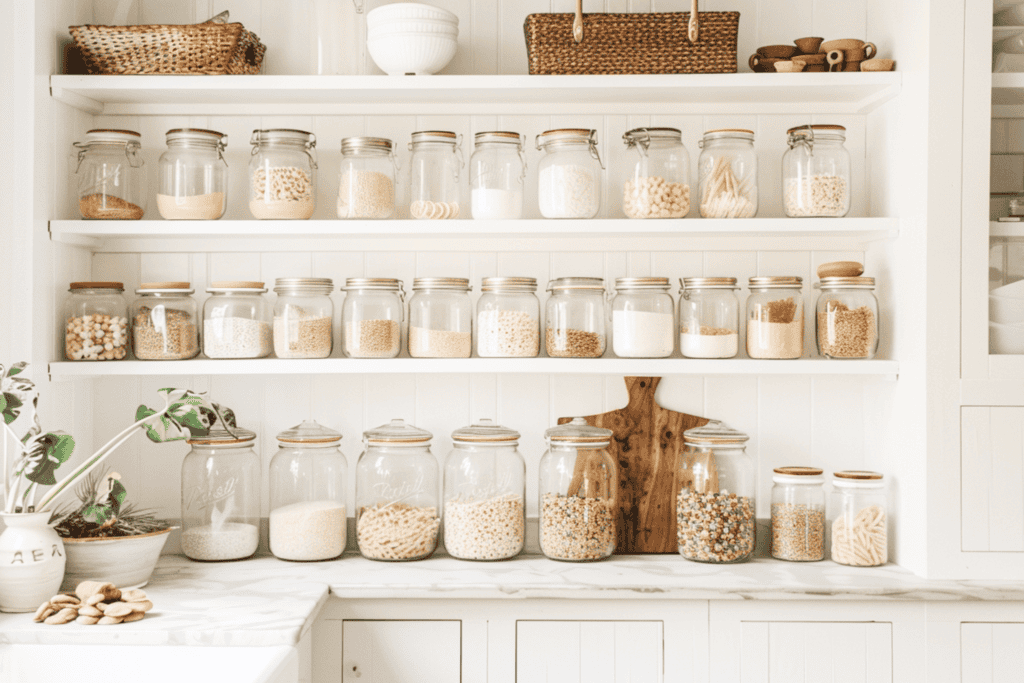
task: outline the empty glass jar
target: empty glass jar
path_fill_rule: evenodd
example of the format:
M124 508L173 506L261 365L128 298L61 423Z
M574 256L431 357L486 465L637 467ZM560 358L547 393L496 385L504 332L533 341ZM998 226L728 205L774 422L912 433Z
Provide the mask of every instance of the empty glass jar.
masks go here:
M547 287L551 295L546 304L546 353L550 357L598 358L604 354L606 341L606 302L603 278L567 277L551 281Z
M527 167L523 139L518 133L502 131L476 133L474 151L470 160L470 177L472 218L479 220L504 220L521 219L523 211L523 191Z
M157 196L157 208L162 218L172 220L213 220L221 218L226 211L228 167L223 155L227 142L227 135L211 130L183 128L169 130L166 134L167 149L159 159L160 187Z
M75 177L80 215L85 219L137 220L142 218L146 209L147 191L144 163L141 151L141 136L137 132L125 130L95 129L87 131L84 142L73 143L78 150Z
M409 148L411 152L410 169L410 215L415 219L457 219L460 214L460 176L464 163L459 139L454 132L440 131L424 131L413 133Z
M409 301L408 347L410 356L418 358L469 358L472 353L472 320L474 316L473 305L469 295L471 288L468 279L462 278L414 278L413 293Z
M65 305L65 355L68 361L87 360L123 360L127 354L129 334L128 327L128 305L123 295L124 287L121 282L74 282L69 285L69 296Z
M818 351L823 357L831 359L872 359L879 347L879 317L878 302L874 295L875 279L870 277L825 277L820 280L818 287L822 291L817 300L816 333Z
M774 469L771 503L771 556L777 559L791 561L818 561L824 559L825 549L825 523L826 515L823 472L820 468L802 467L781 467Z
M347 293L342 309L343 349L347 357L355 358L393 358L398 356L401 350L401 323L404 317L404 292L401 280L389 278L348 278L344 289Z
M851 170L850 155L844 146L845 138L845 126L816 124L796 127L787 131L789 148L783 158L783 202L786 215L790 217L843 217L849 212L851 199Z
M882 473L864 471L842 471L834 473L831 517L831 559L837 563L853 566L877 566L885 564L888 560L887 497Z
M673 300L669 292L669 278L652 277L616 278L616 295L612 301L612 342L615 355L624 358L662 358L670 356L674 349L675 325Z
M397 164L391 139L372 137L350 137L342 140L341 145L342 160L340 170L340 182L337 203L337 216L344 219L387 219L393 216L395 208Z
M328 358L333 350L333 303L329 295L333 292L333 281L329 278L277 278L274 290L277 295L273 313L273 334L274 352L278 358Z
M250 182L249 210L256 219L308 219L314 214L316 198L316 178L317 164L315 155L316 139L314 134L305 131L288 129L253 130L251 141L253 149L249 164Z
M674 128L639 128L626 132L623 137L627 150L623 195L623 211L628 218L684 218L690 210L689 154L681 138L681 131Z
M481 357L536 357L539 353L540 306L535 293L537 285L536 278L520 277L483 277L481 288L482 294L477 305L477 354Z
M802 277L778 277L753 277L749 279L750 294L746 302L747 319L746 342L748 357L756 359L798 359L803 355L804 321L802 290Z
M267 290L262 282L236 281L215 281L206 291L211 295L204 304L203 351L207 357L220 359L235 358L264 358L272 352L271 309L263 295Z
M754 147L754 132L742 129L720 129L705 132L700 145L702 149L698 162L700 205L700 213L703 218L747 218L756 216L758 206L757 157Z
M735 293L738 288L736 278L724 277L683 278L679 304L680 347L683 357L708 359L733 358L738 354L739 319L739 303Z
M143 283L136 291L137 298L131 308L133 351L139 360L178 360L194 358L199 352L199 320L198 303L193 299L194 290L188 282Z
M544 132L536 138L537 149L545 153L538 166L538 195L540 212L544 218L590 219L596 216L600 208L603 165L598 152L596 130L576 129L559 129Z

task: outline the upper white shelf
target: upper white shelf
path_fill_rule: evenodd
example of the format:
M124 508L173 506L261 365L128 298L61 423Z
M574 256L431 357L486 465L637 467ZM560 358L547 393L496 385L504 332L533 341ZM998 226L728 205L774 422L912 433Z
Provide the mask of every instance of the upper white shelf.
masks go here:
M899 72L845 73L811 73L555 76L501 75L403 76L85 76L51 75L52 97L91 114L118 115L286 115L300 113L311 115L390 114L523 114L550 115L555 104L559 114L751 114L864 114L899 94L902 78Z
M992 78L992 116L996 118L1016 118L1024 115L1024 73L993 73Z

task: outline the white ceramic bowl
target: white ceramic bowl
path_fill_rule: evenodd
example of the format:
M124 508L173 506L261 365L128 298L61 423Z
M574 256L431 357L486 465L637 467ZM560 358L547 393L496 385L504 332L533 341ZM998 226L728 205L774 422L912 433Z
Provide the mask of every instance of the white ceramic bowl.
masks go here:
M989 322L989 351L993 354L1024 354L1024 324L1014 325L1005 325Z
M1010 297L1005 297L989 295L989 318L992 322L1004 325L1008 325L1024 323L1024 298Z
M391 3L373 9L367 15L367 26L372 25L377 22L396 18L403 19L432 19L448 21L458 24L458 16L448 10L421 3Z
M1020 280L997 288L990 291L989 294L994 296L1016 298L1024 298L1024 280Z
M379 68L389 75L403 75L408 74L423 75L434 74L443 69L455 55L457 48L457 40L453 37L439 34L417 33L403 33L367 39L367 47L371 57Z
M430 24L415 22L395 22L367 28L367 38L383 35L392 35L398 33L432 33L442 35L449 35L455 37L458 35L458 27L453 25L443 24Z
M63 539L67 561L61 590L72 591L81 581L92 580L110 582L122 590L142 587L149 581L171 529L139 536L113 538Z

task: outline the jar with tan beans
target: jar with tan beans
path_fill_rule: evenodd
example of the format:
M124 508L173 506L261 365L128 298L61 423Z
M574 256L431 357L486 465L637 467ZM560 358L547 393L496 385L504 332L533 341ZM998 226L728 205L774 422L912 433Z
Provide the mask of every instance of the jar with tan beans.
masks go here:
M536 294L537 282L535 278L521 277L484 277L481 284L482 294L477 304L477 320L476 325L477 355L481 357L535 357L539 354L540 322L540 305Z
M250 180L249 209L255 219L309 219L315 211L317 162L315 155L316 139L314 134L305 131L288 129L253 130L251 141L253 148L249 168Z
M65 355L68 361L91 360L121 360L127 356L129 334L128 325L128 305L123 295L124 287L121 282L72 282L69 289L70 294L65 305L64 327Z
M188 282L159 282L143 284L136 292L137 298L131 308L133 350L139 360L180 360L194 358L199 352L199 316L198 305L193 297L194 291Z
M342 306L342 341L344 354L351 358L396 358L401 350L401 324L404 318L404 290L401 280L390 278L348 278L344 287L346 297Z
M637 128L622 135L627 149L627 158L623 189L623 210L628 218L646 219L653 218L684 218L690 210L689 154L682 140L681 130L673 128Z
M747 319L746 344L748 356L754 359L796 359L803 355L804 345L804 317L802 293L802 277L753 277L749 279L750 294L746 303Z
M817 287L822 291L817 300L816 333L818 351L824 357L830 359L856 359L867 360L875 357L879 344L879 314L878 301L874 295L875 279L870 277L822 277Z

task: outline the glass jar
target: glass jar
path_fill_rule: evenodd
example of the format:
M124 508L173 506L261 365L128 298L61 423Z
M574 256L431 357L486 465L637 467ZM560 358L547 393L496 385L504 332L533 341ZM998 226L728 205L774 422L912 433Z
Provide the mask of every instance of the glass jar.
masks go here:
M875 472L863 471L843 471L834 473L831 518L831 559L837 563L852 566L878 566L888 563L888 551L887 502L883 475Z
M682 140L681 131L674 128L639 128L626 132L623 137L627 150L627 158L623 192L623 211L628 218L640 219L657 218L685 218L690 208L689 154Z
M401 348L401 323L404 317L404 295L403 284L399 279L385 278L348 278L344 289L347 293L342 309L343 347L346 356L353 358L393 358L399 355Z
M550 357L598 358L604 354L606 341L605 291L602 278L567 277L549 281L548 291L552 293L546 304L546 353Z
M336 558L344 552L347 536L346 486L348 463L340 448L342 434L312 421L306 421L278 434L279 450L272 458L269 469L270 487L269 544L272 553L280 559L296 561L318 561Z
M234 281L215 281L206 291L211 295L204 304L203 351L207 357L216 359L239 358L264 358L272 352L272 330L270 322L270 309L263 295L267 290L262 282Z
M333 280L329 278L277 278L274 290L277 296L273 311L273 342L275 355L279 358L329 358L333 348L333 303L329 295L333 292Z
M482 280L481 289L482 294L477 304L477 356L482 357L536 357L539 353L540 306L536 293L537 282L535 278L521 277L489 277Z
M440 523L438 464L430 450L431 433L396 419L389 424L364 432L364 451L358 460L356 488L357 540L361 554L368 559L390 561L406 561L423 559L435 552Z
M549 130L536 137L536 147L545 153L539 164L538 187L539 209L544 218L590 219L596 216L600 208L603 165L598 152L596 130L576 129Z
M469 358L472 354L472 330L473 306L469 293L472 289L467 278L414 278L413 295L409 299L408 351L411 357L418 358Z
M548 447L539 464L540 526L540 543L543 554L551 559L569 561L593 561L611 556L615 552L618 517L618 468L608 449L613 430L591 426L580 416L565 424L548 429L545 434Z
M679 552L684 558L694 561L712 563L736 563L748 560L754 552L756 539L756 462L746 454L745 444L750 437L717 421L710 421L707 425L684 431L684 453L680 460L679 482L681 487L677 496L677 531Z
M466 560L499 560L514 557L522 551L525 539L525 461L518 449L519 432L484 420L452 432L453 449L446 458L444 478L444 542L447 552L453 557Z
M612 342L615 355L622 358L661 358L672 356L675 333L674 303L669 291L670 284L668 278L654 277L616 278L616 295L612 301Z
M80 215L85 219L137 220L143 217L146 206L147 185L141 147L141 134L126 130L94 129L87 132L84 141L73 144L78 150L75 174Z
M758 205L757 172L757 158L754 146L754 132L741 129L721 129L706 132L700 144L702 150L698 162L700 201L700 213L703 218L748 218L756 216Z
M410 163L410 215L415 219L457 219L460 213L460 174L464 163L461 147L461 141L454 132L440 131L425 131L413 133L409 148L412 153Z
M170 220L214 220L223 217L227 206L228 166L223 154L227 144L227 135L211 130L183 128L169 130L166 134L167 149L159 159L160 184L157 196L157 207L162 218Z
M344 219L387 219L393 217L395 206L397 162L394 154L392 141L384 138L370 137L349 137L341 141L340 183L337 201L337 216Z
M194 291L188 282L145 283L135 292L138 297L131 306L132 332L132 343L135 356L141 360L179 360L192 358L199 354L198 305L193 297Z
M771 554L773 558L790 561L817 561L825 559L825 523L826 515L823 472L820 468L802 467L781 467L774 470L771 498Z
M72 282L69 286L69 296L65 305L65 356L69 361L86 360L120 360L125 358L128 348L128 306L123 294L123 284L119 282Z
M748 357L755 359L798 359L803 355L804 321L802 290L802 277L751 277L749 281L750 294L747 299L746 306L747 315L746 344Z
M474 151L470 158L471 218L479 220L512 220L521 218L523 211L523 191L527 166L524 150L524 138L515 132L494 131L476 133Z
M790 217L843 217L849 212L851 200L851 167L850 156L844 145L846 128L839 125L805 125L788 129L788 148L783 158L783 202L786 215Z
M679 304L680 348L683 356L689 358L711 359L734 358L738 353L739 315L739 303L735 292L738 288L736 278L726 277L683 278Z
M817 347L820 355L829 359L872 359L877 352L879 344L879 316L878 303L874 293L875 279L870 277L825 277L820 280L818 287L821 291L817 301L816 311Z
M314 134L305 131L286 129L253 130L251 141L253 148L249 164L250 182L249 210L256 219L309 219L315 211L316 197L316 178L317 164L315 155L316 139Z
M182 552L190 559L204 561L224 561L248 558L254 554L259 544L261 469L260 459L253 450L256 435L249 430L233 427L229 431L215 428L207 436L189 439L191 449L183 461L181 478L182 494L182 533L180 541Z

